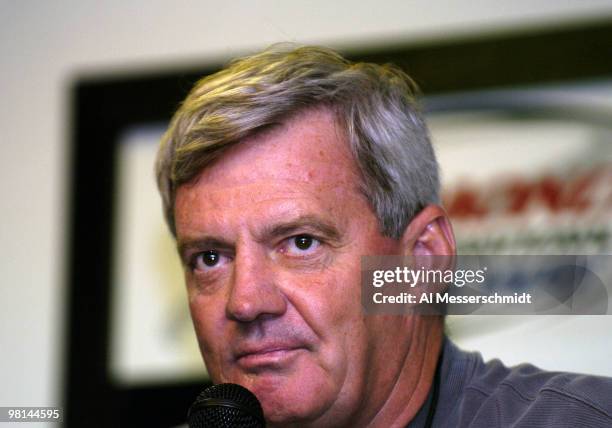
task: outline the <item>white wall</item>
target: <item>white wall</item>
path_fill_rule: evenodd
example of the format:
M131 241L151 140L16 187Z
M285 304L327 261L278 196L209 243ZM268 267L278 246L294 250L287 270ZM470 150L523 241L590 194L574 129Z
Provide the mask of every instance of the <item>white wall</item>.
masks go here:
M608 0L571 0L457 1L453 0L333 1L183 1L139 0L130 2L118 1L0 1L0 198L2 205L0 227L0 361L0 405L57 405L61 396L61 357L65 292L64 263L68 162L67 86L77 71L93 72L138 69L144 66L170 66L182 63L201 63L279 41L321 43L336 47L374 45L387 42L406 42L484 32L513 30L612 15L612 3Z

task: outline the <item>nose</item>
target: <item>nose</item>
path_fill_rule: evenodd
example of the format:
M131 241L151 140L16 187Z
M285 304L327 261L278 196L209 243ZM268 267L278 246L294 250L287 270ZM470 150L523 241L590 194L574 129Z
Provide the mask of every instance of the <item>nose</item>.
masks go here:
M226 313L228 318L245 323L267 318L281 316L287 309L286 299L276 283L275 269L271 262L262 251L254 250L244 250L237 253L234 262L233 280L226 306Z

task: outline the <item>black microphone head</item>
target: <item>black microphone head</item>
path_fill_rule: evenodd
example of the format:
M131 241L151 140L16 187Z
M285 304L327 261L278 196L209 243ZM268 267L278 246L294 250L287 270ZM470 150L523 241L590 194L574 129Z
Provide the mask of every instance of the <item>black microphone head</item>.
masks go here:
M265 428L265 422L262 407L254 394L242 386L235 384L226 383L212 386L202 391L190 408L187 417L189 428Z

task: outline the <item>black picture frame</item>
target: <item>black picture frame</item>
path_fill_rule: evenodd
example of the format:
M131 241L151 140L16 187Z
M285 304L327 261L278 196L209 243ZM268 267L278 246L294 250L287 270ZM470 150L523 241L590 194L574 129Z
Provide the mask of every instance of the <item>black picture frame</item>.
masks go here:
M218 69L220 63L196 68L156 74L134 74L122 77L76 79L71 89L71 164L69 224L68 283L65 351L64 426L112 427L125 426L170 427L184 422L187 408L204 385L198 383L162 384L131 388L114 385L109 375L110 301L113 237L112 231L116 186L116 170L119 139L124 130L136 125L166 122L197 79ZM375 62L392 62L407 70L426 95L472 90L612 77L612 22L606 21L511 35L498 35L418 45L383 47L362 52L345 52L349 58Z

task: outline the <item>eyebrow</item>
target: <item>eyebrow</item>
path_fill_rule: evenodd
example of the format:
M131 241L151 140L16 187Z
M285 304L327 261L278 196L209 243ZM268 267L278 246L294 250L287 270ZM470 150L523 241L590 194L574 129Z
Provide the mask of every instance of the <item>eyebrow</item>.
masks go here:
M263 241L267 239L284 236L306 229L306 232L310 231L324 235L324 237L333 241L340 241L341 234L337 227L320 219L319 217L311 215L302 215L292 220L266 226L259 235L258 239Z
M289 235L297 232L321 234L333 243L339 243L341 239L341 234L337 227L312 215L302 215L292 220L266 226L256 235L256 241L261 242L272 239ZM197 238L189 238L177 241L177 247L180 257L183 262L187 262L187 253L194 251L202 251L208 249L225 250L234 251L236 246L228 241L211 236L205 236Z

